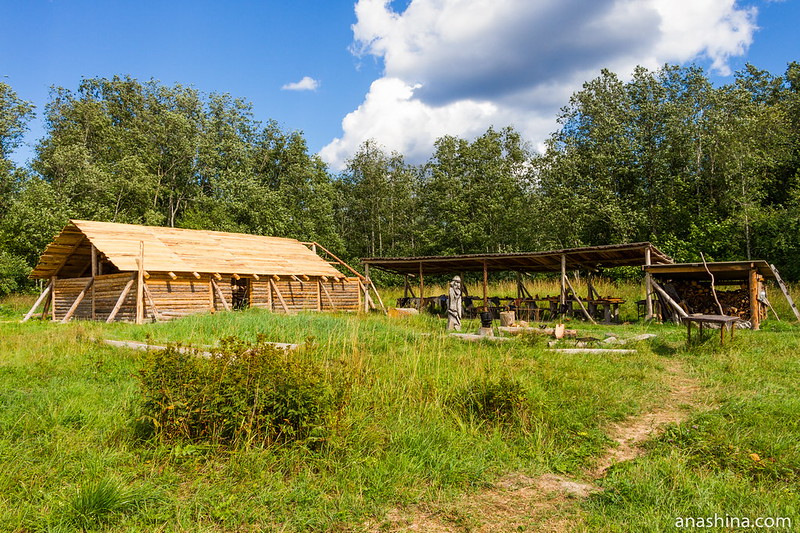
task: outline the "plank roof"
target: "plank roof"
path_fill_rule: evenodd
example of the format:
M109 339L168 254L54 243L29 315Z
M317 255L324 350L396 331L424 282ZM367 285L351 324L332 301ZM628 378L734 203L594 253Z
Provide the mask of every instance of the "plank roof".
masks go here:
M768 262L764 260L751 260L749 261L737 261L697 263L679 263L667 265L654 265L642 267L644 270L659 278L679 280L699 280L710 281L708 270L712 273L717 281L744 282L748 280L750 270L755 270L766 279L776 280L775 273Z
M317 276L344 277L340 272L298 240L293 239L234 233L78 220L71 220L48 246L29 277L46 278L60 274L66 268L74 268L78 264L85 265L93 245L109 261L121 271L136 271L140 250L140 243L144 243L144 269L150 272L190 272L250 275Z
M672 263L672 259L649 242L583 247L549 251L438 256L396 257L392 258L380 257L362 259L363 264L399 274L418 274L421 266L425 274L444 274L483 270L485 264L488 271L558 272L561 268L561 256L565 256L567 269L595 270L605 267L630 266L641 266L645 264L646 249L650 251L651 263Z

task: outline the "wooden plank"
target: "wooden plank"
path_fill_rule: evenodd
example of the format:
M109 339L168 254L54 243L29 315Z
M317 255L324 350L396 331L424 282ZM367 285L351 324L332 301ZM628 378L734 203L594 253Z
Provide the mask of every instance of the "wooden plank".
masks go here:
M231 311L231 307L229 305L215 279L211 278L211 282L215 290L217 295L222 303L225 310L227 311Z
M284 310L287 314L290 312L288 307L277 285L274 280L270 278L269 282L276 295Z
M133 285L136 281L136 275L131 275L131 279L127 282L119 297L116 302L114 307L106 320L107 323L111 323L115 318L117 314L122 306L130 291Z
M142 324L144 319L144 241L139 241L139 255L137 261L137 286L136 303L135 324Z
M751 330L760 330L760 307L758 299L758 287L759 283L758 278L758 272L755 268L751 268L748 275L748 283L750 306L750 314Z
M779 286L791 308L794 314L798 321L800 321L800 312L794 302L789 292L788 288L785 284L780 275L776 267L772 264L769 265L773 273Z
M596 325L596 322L587 311L580 298L574 289L569 279L565 275L564 279L568 285L570 290L575 298L584 314L592 323Z
M47 297L52 289L53 285L53 281L52 278L50 282L42 292L27 314L26 314L22 320L22 322L25 322L31 318L35 311L39 306Z
M154 301L150 291L146 283L144 285L144 293L150 306L153 311L153 314L156 321L160 321L161 317L157 307Z
M96 247L91 243L91 278L96 279L98 272L98 256ZM92 320L96 320L96 306L95 302L96 288L96 284L92 284L92 301L91 316Z
M685 310L667 294L665 290L654 280L652 282L653 286L664 300L672 306L681 318L686 318L688 315Z
M324 284L320 283L320 285L328 299L332 310L336 312L337 309L331 296Z
M62 324L68 322L81 302L84 298L89 289L93 286L94 278L90 278L88 282L80 292L62 320Z

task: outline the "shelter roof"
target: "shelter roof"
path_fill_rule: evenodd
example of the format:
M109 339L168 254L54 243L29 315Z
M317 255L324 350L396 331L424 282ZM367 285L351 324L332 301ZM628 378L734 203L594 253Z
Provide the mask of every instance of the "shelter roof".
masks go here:
M713 275L716 281L723 281L744 282L748 280L750 270L754 269L766 279L776 280L775 273L768 262L764 260L752 260L750 261L708 262L707 266ZM658 277L676 280L711 280L703 262L695 263L663 264L644 266L644 270Z
M399 274L419 274L421 264L425 274L442 274L472 271L482 271L485 264L488 271L558 272L561 268L561 257L565 257L567 270L579 269L593 271L603 267L632 266L641 266L645 264L645 253L649 249L652 263L671 263L672 259L649 242L584 247L550 251L507 253L383 258L379 257L362 259L362 264Z
M91 245L121 271L136 271L141 242L144 247L144 268L151 272L183 272L273 275L297 275L342 277L341 273L299 241L292 239L233 233L78 220L71 220L47 247L31 274L31 278L46 278L56 275L65 277L80 276L91 255Z

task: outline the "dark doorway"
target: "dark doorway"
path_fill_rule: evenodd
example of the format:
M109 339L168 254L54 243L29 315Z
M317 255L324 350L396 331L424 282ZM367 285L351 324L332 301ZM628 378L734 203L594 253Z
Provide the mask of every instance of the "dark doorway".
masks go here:
M238 310L247 309L250 304L250 280L247 278L242 278L238 279L231 278L232 306L234 310Z

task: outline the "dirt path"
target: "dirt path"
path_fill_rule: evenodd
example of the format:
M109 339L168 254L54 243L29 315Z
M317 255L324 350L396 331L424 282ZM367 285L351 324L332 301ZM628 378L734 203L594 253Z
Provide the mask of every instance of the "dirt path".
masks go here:
M598 460L593 468L586 470L581 478L573 478L551 474L544 474L536 477L514 474L504 477L488 489L442 506L421 506L393 510L373 531L477 532L502 532L518 530L549 532L560 532L578 529L582 520L578 502L601 489L594 481L601 479L612 465L636 458L643 453L641 444L655 435L665 424L682 422L693 409L701 407L699 382L687 375L679 362L671 360L665 364L670 393L661 406L654 410L610 426L608 436L618 443Z

